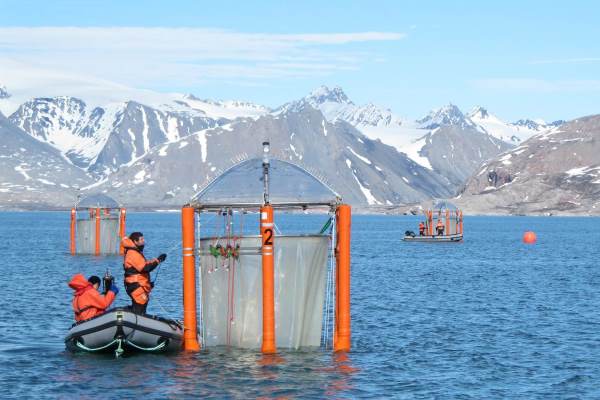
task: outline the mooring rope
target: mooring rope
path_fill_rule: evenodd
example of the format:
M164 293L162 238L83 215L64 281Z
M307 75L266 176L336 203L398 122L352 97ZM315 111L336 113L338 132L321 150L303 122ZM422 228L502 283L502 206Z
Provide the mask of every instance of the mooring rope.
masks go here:
M109 347L118 341L120 339L116 339L111 342L103 346L96 348L91 348L84 345L77 340L75 340L76 346L82 349L83 350L93 352L100 351Z
M164 348L167 342L166 341L162 341L161 343L154 347L150 348L145 348L137 345L132 342L128 341L126 343L131 346L140 350L145 351L155 351Z

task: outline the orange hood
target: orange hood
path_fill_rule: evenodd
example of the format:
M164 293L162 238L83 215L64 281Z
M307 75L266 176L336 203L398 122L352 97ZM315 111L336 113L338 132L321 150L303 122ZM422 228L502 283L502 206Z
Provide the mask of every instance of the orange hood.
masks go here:
M133 249L137 250L137 246L134 243L129 237L125 236L123 238L121 243L124 248L129 249Z
M82 293L88 289L88 288L92 288L92 286L85 277L81 274L76 274L75 277L74 275L68 285L73 289L76 291L75 295L78 295Z

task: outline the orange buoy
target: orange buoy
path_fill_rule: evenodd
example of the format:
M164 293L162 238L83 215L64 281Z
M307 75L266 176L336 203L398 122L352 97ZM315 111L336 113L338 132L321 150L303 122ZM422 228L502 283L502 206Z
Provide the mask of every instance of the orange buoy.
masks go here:
M532 231L526 231L523 236L523 242L527 244L535 244L537 239L537 238L536 234Z

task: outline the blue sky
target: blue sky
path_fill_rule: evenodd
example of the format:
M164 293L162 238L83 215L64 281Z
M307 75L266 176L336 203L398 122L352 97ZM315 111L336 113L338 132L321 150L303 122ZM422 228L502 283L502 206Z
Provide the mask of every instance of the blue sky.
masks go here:
M17 91L29 81L28 91L55 78L42 92L52 94L70 90L74 85L60 84L70 77L77 77L79 86L88 78L99 84L109 82L141 89L169 92L191 92L201 97L242 99L274 106L305 95L320 84L341 86L356 103L372 102L390 108L399 115L415 118L427 113L429 109L451 102L466 111L475 105L482 105L507 121L522 118L567 119L600 112L600 2L567 2L556 5L540 1L516 2L427 2L376 1L216 2L186 1L0 1L0 81L10 89L13 81ZM32 67L31 73L41 77L46 70L49 78L36 80L27 78L25 64ZM92 30L71 30L64 27L96 27ZM63 27L49 31L39 27Z

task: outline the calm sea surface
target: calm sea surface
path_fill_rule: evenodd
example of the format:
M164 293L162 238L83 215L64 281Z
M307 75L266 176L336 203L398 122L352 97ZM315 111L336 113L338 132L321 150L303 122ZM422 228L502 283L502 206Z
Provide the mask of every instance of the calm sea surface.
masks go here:
M464 244L425 244L403 243L400 239L406 229L416 230L418 217L355 216L353 220L352 255L352 352L345 357L335 356L328 350L281 353L281 363L266 363L258 352L221 349L210 349L194 355L139 355L123 358L65 352L63 339L72 322L70 277L77 272L101 275L108 266L115 275L121 272L120 258L71 257L68 252L69 213L0 213L0 271L0 397L24 398L123 397L172 398L206 396L244 398L252 397L431 398L600 398L600 218L466 217ZM128 218L128 230L143 230L148 243L146 252L150 257L172 248L162 270L148 312L165 315L162 307L177 319L181 316L181 271L179 214L131 213ZM276 217L283 233L301 230L316 232L325 220L324 216L286 216ZM539 242L532 247L520 243L524 230L535 230ZM128 304L119 275L121 290L116 305Z

